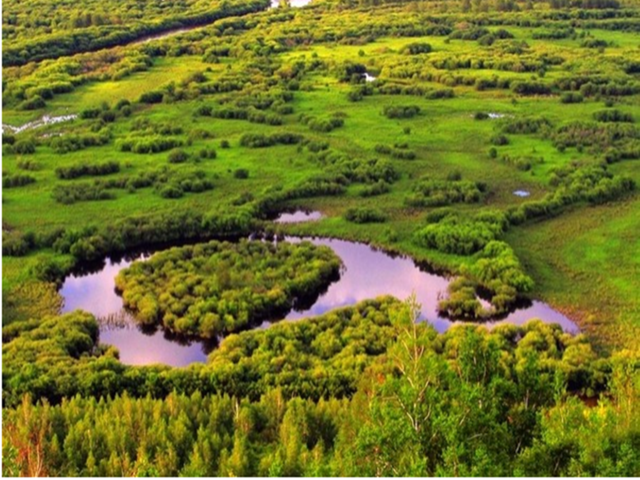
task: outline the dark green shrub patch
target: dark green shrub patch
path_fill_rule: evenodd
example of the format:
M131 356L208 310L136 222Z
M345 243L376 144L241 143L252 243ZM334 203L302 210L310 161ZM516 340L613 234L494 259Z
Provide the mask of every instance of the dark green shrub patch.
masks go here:
M269 147L277 144L290 145L301 143L304 139L302 135L286 132L280 132L269 135L249 133L243 134L240 140L240 145L245 147L254 148L258 148Z
M66 205L86 201L111 200L115 198L115 194L109 191L102 185L94 183L84 182L86 183L78 183L67 185L57 185L52 192L52 196L55 201Z
M640 139L640 129L634 125L626 123L590 123L578 121L560 127L553 131L551 137L555 146L559 148L564 147L591 147L596 151L604 151L613 147L618 147Z
M420 107L415 105L388 105L383 108L382 114L386 117L390 119L411 118L419 114L420 112Z
M445 180L423 179L414 186L412 194L405 198L405 204L412 207L441 206L457 203L475 203L481 201L485 194L486 190L486 184L463 180Z
M551 122L547 119L543 117L535 117L533 118L522 118L506 119L502 128L502 132L506 134L528 134L541 133L547 130L551 127Z
M331 131L344 125L344 120L341 116L335 115L329 118L319 118L314 116L301 114L299 117L299 121L304 124L308 126L312 130L318 132L322 132L327 133Z
M55 171L57 177L61 179L73 179L85 176L101 176L116 173L120 171L120 164L116 161L108 161L102 163L88 164L84 163L66 167L57 167Z
M136 263L119 273L115 283L122 292L125 305L135 311L138 319L145 324L161 323L171 331L210 338L246 328L252 323L286 313L298 299L316 294L330 283L339 272L341 261L328 247L316 247L306 241L300 244L251 242L244 240L237 244L216 242L172 249L153 256L150 260Z
M387 219L386 215L377 209L366 207L354 207L349 209L345 212L344 217L349 222L362 224L365 223L384 223Z
M169 153L168 158L169 163L183 163L189 160L189 154L183 150L181 149L174 149Z
M470 255L484 248L489 242L494 240L507 230L508 224L506 217L501 212L482 212L471 218L464 217L452 212L443 216L435 223L429 224L416 232L415 239L418 244L427 248L432 248L447 253L462 255Z
M616 109L599 110L592 115L594 119L599 122L620 122L633 123L634 119L633 115L629 113L622 112Z
M379 181L375 183L370 185L366 185L357 192L362 197L369 197L381 195L387 193L391 190L390 184L383 180L379 180Z
M9 175L3 175L2 182L3 188L7 189L12 188L19 187L31 184L36 182L35 177L25 174L11 174Z
M155 137L130 137L124 140L120 141L119 146L120 150L124 152L131 152L141 154L157 153L173 149L184 145L184 141L182 139L169 137L157 136Z
M379 144L375 147L375 152L382 154L386 154L391 156L395 158L406 160L413 160L416 158L416 154L414 151L403 148L399 148L396 146L391 147L391 146Z
M413 55L425 53L429 53L432 51L432 47L429 43L417 42L415 43L411 43L407 45L403 49L403 53L406 53L410 55Z
M13 151L17 154L25 155L30 154L34 154L36 151L36 142L31 139L27 139L23 140L17 140L13 146Z
M95 146L99 146L107 144L111 137L107 134L94 134L88 133L86 134L68 134L52 138L50 142L51 148L57 153L66 153L80 150Z

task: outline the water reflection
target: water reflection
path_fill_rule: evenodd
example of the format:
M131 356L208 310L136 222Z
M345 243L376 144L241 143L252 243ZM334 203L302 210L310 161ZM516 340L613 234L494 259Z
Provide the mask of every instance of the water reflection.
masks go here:
M444 276L428 271L424 265L419 266L410 258L398 255L393 256L364 244L334 239L307 239L318 245L328 245L342 258L345 267L339 282L332 284L326 293L309 309L302 311L292 311L285 319L297 319L309 316L322 314L332 309L349 305L381 295L389 294L403 300L415 292L417 300L422 306L422 319L431 323L440 332L445 331L454 324L467 322L453 321L440 315L437 310L437 305L440 298L445 295L449 280ZM498 320L483 323L490 328L501 323L523 324L533 318L539 318L549 323L558 323L567 331L573 333L578 331L576 324L543 302L535 301L531 302L527 301L522 303L520 308ZM296 242L301 240L287 236L286 241Z
M318 220L322 218L322 213L318 211L295 210L295 211L281 213L278 217L273 220L276 223L280 223L284 224L289 223L295 223Z
M294 320L314 315L319 315L336 308L351 305L363 300L389 294L402 300L415 293L418 301L422 306L422 319L431 323L438 331L443 332L458 322L452 321L439 315L437 311L438 300L445 294L449 280L444 276L428 271L409 258L384 252L364 244L335 239L286 237L286 241L295 242L308 240L317 245L326 245L333 249L342 260L344 265L339 280L333 283L316 298L300 300L286 316L285 320ZM92 273L85 271L69 276L62 286L61 293L65 299L64 311L69 312L79 308L93 313L101 322L101 342L114 345L120 350L120 358L123 363L135 365L162 363L175 366L183 366L195 362L204 362L208 353L216 346L216 342L208 342L175 336L161 329L143 330L123 311L122 298L116 294L114 278L120 270L129 266L134 259L150 257L147 252L130 255L121 259L107 259L101 269ZM522 324L533 318L539 318L546 322L560 324L564 330L573 333L578 331L577 326L569 319L542 302L532 301L499 320L484 323L490 327L503 323ZM260 328L266 328L271 322L265 321Z
M100 327L100 342L118 347L120 354L120 359L123 363L133 365L145 365L159 363L175 366L183 366L196 362L205 362L208 354L214 349L218 342L209 342L176 336L161 329L140 327L123 308L122 298L115 291L115 277L120 270L127 267L136 259L145 259L149 257L149 253L138 253L134 258L108 259L102 262L102 269L96 269L96 263L66 278L61 290L61 294L65 300L63 312L69 312L80 309L90 312L97 317Z

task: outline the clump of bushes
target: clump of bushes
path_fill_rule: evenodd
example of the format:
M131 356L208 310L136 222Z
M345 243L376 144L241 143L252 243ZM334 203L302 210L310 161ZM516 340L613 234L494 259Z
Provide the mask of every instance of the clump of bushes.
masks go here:
M41 109L46 107L46 102L41 96L37 95L21 102L18 106L18 109L23 110L28 110L26 111L33 110Z
M142 94L139 98L139 103L151 104L155 104L163 102L164 93L160 91L150 91Z
M20 174L9 175L3 176L2 181L2 185L4 189L19 187L31 184L36 182L36 178L30 175Z
M189 154L183 150L181 149L174 149L169 153L168 158L169 163L183 163L189 160Z
M596 123L577 121L560 127L553 131L551 135L554 144L557 148L578 147L592 147L595 153L636 141L640 139L640 130L634 125L626 123Z
M359 196L364 197L369 197L381 195L389 192L391 187L390 188L390 184L383 180L380 180L375 183L370 185L366 185L358 192Z
M508 134L533 134L548 129L552 126L551 122L547 119L543 117L527 117L523 118L515 118L506 120L502 127L502 132Z
M519 156L513 157L509 155L504 155L501 157L501 161L509 165L513 166L519 170L523 171L527 171L531 170L532 166L536 164L540 164L544 163L544 159L542 157L524 156Z
M484 196L486 189L486 185L482 183L462 180L447 180L423 179L414 186L412 194L405 198L405 204L412 207L441 206L457 203L475 203L480 201Z
M347 221L354 223L362 224L367 223L384 223L387 219L384 213L377 209L366 207L354 207L350 208L345 212L344 217Z
M59 185L55 187L52 193L52 198L59 203L67 205L82 201L94 201L115 199L115 195L99 184L91 183L77 183L70 185Z
M632 114L623 112L619 110L615 109L607 109L594 112L593 117L596 121L601 122L612 122L616 123L619 122L632 123L634 122L634 118Z
M239 168L234 171L234 178L239 179L245 179L249 178L249 173L248 169L244 168Z
M120 142L120 151L131 152L141 154L157 153L173 149L184 145L184 141L178 138L168 137L157 136L149 138L147 137L129 138Z
M81 150L93 146L99 146L107 144L110 138L108 134L94 134L89 133L85 134L68 134L52 138L50 142L51 148L57 153L66 153Z
M34 154L36 151L36 142L32 139L25 139L21 140L17 140L13 146L13 151L17 154L25 155L30 154Z
M506 243L499 241L491 241L477 254L476 261L468 268L463 269L466 276L460 277L450 283L448 287L448 296L438 302L438 309L441 314L454 318L477 320L490 318L494 316L508 312L522 295L530 292L533 287L533 280L524 273L522 266L511 248ZM490 299L491 307L485 308L478 299L478 293L480 289Z
M418 244L427 248L432 248L447 253L462 255L470 255L484 248L490 241L494 240L504 233L508 226L508 222L504 214L497 212L482 212L470 218L449 211L436 222L427 225L416 232L415 240Z
M390 119L399 118L412 118L420 113L420 107L413 105L388 105L383 108L382 113L384 116Z
M116 286L122 293L125 306L135 311L137 319L145 324L162 324L166 330L209 338L242 330L255 322L285 314L299 298L316 295L338 275L341 261L330 248L305 242L294 244L279 242L275 244L242 240L238 243L212 242L163 251L144 262L135 262L128 268L121 271L116 278Z
M299 117L299 121L304 124L308 126L311 130L319 132L323 132L327 133L331 131L344 125L344 120L341 116L335 115L328 118L318 118L310 115L302 114Z
M521 81L517 81L519 82L514 82L511 88L514 93L525 96L540 95L548 95L552 93L551 87L543 83L539 82Z
M411 43L405 46L402 50L402 52L411 55L415 55L425 53L429 53L432 51L432 47L430 44L422 42L414 42L416 43Z
M200 150L199 149L198 156L200 159L216 159L217 157L217 153L215 149L211 148L204 148Z
M101 176L119 172L120 170L120 164L116 161L108 161L106 162L91 164L84 163L66 167L56 167L55 172L56 176L61 179L73 179L85 176Z
M568 104L580 103L583 102L584 98L580 93L576 92L566 92L561 95L560 99L561 103Z
M406 148L398 148L397 145L392 147L387 145L379 144L375 146L375 150L377 153L390 155L394 158L402 159L407 160L414 160L417 156L415 152Z
M254 148L258 148L269 147L278 144L289 145L301 143L304 138L302 135L286 132L280 132L269 135L253 133L247 133L242 136L240 140L240 145L245 147Z

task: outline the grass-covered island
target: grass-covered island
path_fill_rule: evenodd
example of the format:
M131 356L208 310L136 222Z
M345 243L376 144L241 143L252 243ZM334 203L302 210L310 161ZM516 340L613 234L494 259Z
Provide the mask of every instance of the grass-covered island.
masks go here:
M238 331L253 323L284 315L297 303L314 298L339 276L341 261L329 247L317 247L307 242L293 244L284 242L272 243L244 240L237 243L219 242L214 241L193 246L177 247L159 253L148 260L136 262L130 267L120 272L116 278L116 286L122 293L125 307L133 309L136 318L145 324L161 323L169 331L187 335L196 335L207 338Z

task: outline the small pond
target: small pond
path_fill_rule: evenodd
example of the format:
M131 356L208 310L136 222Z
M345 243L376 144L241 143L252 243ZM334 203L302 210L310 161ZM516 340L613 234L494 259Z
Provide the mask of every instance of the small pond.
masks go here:
M322 218L322 213L318 211L298 210L282 213L272 221L276 223L280 223L284 224L289 223L297 223L318 220Z
M336 308L351 305L363 300L386 294L405 299L415 292L418 301L422 306L422 318L432 324L438 331L443 332L456 322L439 316L436 309L439 297L446 293L448 279L429 271L409 258L390 254L361 243L325 238L302 238L287 237L286 241L297 242L308 239L315 244L330 246L342 260L344 265L340 279L329 286L310 307L300 311L292 311L285 318L290 321L309 316L322 314ZM92 313L99 319L101 325L100 342L116 346L120 350L120 360L125 364L138 365L161 363L174 366L183 366L196 362L205 362L207 356L217 344L198 340L178 338L161 329L143 330L123 311L122 298L116 293L114 279L118 271L129 266L134 259L147 259L150 253L140 253L121 259L109 259L92 271L70 275L63 284L61 293L65 300L64 312L82 309ZM547 322L560 324L566 332L578 332L577 326L570 320L544 303L534 301L498 320L486 323L489 327L504 322L522 324L532 318L539 318ZM270 322L264 322L259 328L267 328Z
M530 192L525 190L517 190L513 192L513 194L519 197L526 197L530 196Z

